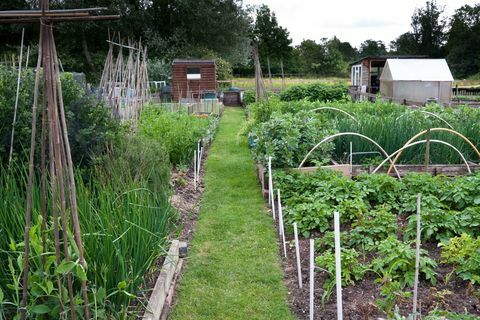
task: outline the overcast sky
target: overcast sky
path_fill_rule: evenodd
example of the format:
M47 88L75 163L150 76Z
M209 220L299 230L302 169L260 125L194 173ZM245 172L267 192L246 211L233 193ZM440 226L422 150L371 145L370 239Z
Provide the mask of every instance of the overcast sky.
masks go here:
M288 29L294 45L298 44L304 39L318 40L323 37L331 38L335 35L343 41L348 41L354 46L358 47L360 43L367 39L381 40L388 44L398 36L410 30L411 17L416 7L424 7L426 0L365 0L361 1L343 0L332 1L318 0L244 0L244 5L254 5L267 4L275 13L280 25ZM445 14L451 16L455 10L465 4L472 5L480 1L456 0L438 0L437 3L441 6L445 6Z

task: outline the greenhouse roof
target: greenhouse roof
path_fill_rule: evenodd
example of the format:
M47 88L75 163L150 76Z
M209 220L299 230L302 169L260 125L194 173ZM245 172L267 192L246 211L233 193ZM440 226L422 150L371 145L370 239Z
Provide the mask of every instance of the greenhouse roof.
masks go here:
M454 81L453 77L445 59L387 59L385 66L380 78L380 81Z

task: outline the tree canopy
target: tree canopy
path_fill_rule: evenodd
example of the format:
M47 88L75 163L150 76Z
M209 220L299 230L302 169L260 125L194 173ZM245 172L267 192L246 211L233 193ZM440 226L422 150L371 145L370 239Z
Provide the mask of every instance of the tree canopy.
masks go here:
M146 44L155 70L165 70L157 73L162 75L169 70L170 61L175 58L207 58L216 59L222 67L222 77L229 77L231 68L246 75L253 75L253 65L251 57L251 43L256 44L259 48L262 66L275 73L279 73L279 68L284 66L287 73L327 76L346 76L349 71L348 64L361 57L392 54L399 55L423 55L435 58L446 57L456 77L469 77L480 73L480 60L477 55L480 50L480 4L466 5L456 10L453 16L449 18L444 15L444 9L434 0L427 0L423 7L415 8L411 18L411 30L399 36L391 42L389 51L384 42L373 39L366 39L356 48L334 36L326 38L321 35L316 39L305 39L299 44L293 47L289 31L280 24L275 13L267 6L245 7L242 0L157 0L153 1L137 0L51 0L51 8L108 7L107 13L121 15L121 20L110 22L89 22L56 24L55 33L60 58L65 70L85 72L89 80L94 81L99 77L108 48L106 41L111 36L120 34L124 41L133 40ZM38 40L38 25L0 25L0 60L10 60L12 55L18 55L21 27L25 28L26 44L31 46L34 56ZM38 5L38 0L1 0L0 10L23 9L35 9Z

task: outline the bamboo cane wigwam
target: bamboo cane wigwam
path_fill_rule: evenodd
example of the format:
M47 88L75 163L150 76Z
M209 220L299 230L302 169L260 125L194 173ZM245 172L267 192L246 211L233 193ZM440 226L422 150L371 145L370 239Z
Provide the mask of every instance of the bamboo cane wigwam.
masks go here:
M129 42L129 45L123 45L120 36L118 42L108 41L109 45L109 49L106 60L99 87L99 98L104 100L112 109L112 115L116 118L124 120L131 120L136 124L140 111L149 99L149 85L147 67L147 48L142 46L141 42L137 43ZM126 59L124 58L123 49L128 50L128 55Z
M120 16L91 16L90 13L99 11L104 8L61 10L49 10L49 0L40 0L40 10L0 11L0 23L40 23L39 53L37 62L34 89L34 100L32 110L31 140L30 147L28 183L26 197L26 222L25 227L22 296L19 312L22 319L27 319L28 290L30 261L30 234L32 215L32 192L35 174L35 149L37 145L37 117L40 83L42 82L41 128L40 147L40 167L42 214L42 224L41 228L43 252L47 253L47 221L53 221L53 232L55 248L56 266L68 262L78 263L79 268L86 270L87 266L84 257L82 241L78 216L74 170L68 137L60 76L59 64L51 22L106 20L116 19ZM76 319L74 293L75 283L79 282L83 304L83 316L87 319L91 318L88 295L87 282L85 277L74 278L72 272L67 272L65 276L57 275L56 284L60 293L65 282L69 297L60 298L60 314L62 318ZM41 265L45 269L45 254ZM64 301L69 301L69 307L65 306ZM73 240L70 240L69 234L73 234ZM50 190L46 189L49 181ZM46 205L49 200L52 206ZM72 246L77 250L71 250Z

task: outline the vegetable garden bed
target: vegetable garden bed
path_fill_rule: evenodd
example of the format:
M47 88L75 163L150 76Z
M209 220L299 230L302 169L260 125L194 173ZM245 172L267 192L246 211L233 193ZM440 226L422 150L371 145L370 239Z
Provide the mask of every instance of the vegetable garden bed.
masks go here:
M479 168L480 110L466 107L446 108L436 105L414 108L383 102L352 103L341 99L336 102L307 101L312 93L292 90L305 100L286 102L271 96L269 101L247 107L249 141L252 153L257 162L257 172L263 195L268 197L283 246L282 255L292 308L300 319L308 319L312 313L315 319L334 319L342 309L345 319L368 319L382 317L401 319L412 315L416 259L419 263L418 305L415 311L425 319L475 319L480 317L480 179ZM294 231L297 227L300 234L299 249L302 275L298 275ZM335 289L343 289L343 308L337 309ZM334 234L334 211L339 213L339 240ZM314 298L310 298L309 273L315 273ZM310 239L314 239L315 250L310 252L312 264L308 258ZM417 207L420 211L420 232L417 232ZM392 159L396 166L390 173L388 159ZM421 250L414 249L418 233ZM265 174L270 166L273 170L272 178ZM338 288L334 281L342 281ZM418 193L422 199L417 205ZM401 156L394 157L402 149Z
M373 175L361 175L352 181L337 172L322 169L312 173L278 171L274 173L274 187L281 190L283 213L288 246L287 258L283 260L287 284L291 293L290 300L292 307L300 319L308 319L309 310L308 269L308 238L315 238L316 257L315 306L315 319L331 319L336 317L335 289L335 263L333 251L333 211L339 211L341 224L343 307L345 319L367 319L382 316L407 315L412 312L412 290L415 266L415 251L413 242L416 232L415 204L417 192L422 194L422 225L421 234L422 246L420 264L419 307L423 316L450 312L471 314L456 317L449 315L447 319L473 319L480 314L479 288L480 270L478 262L480 258L480 174L474 176L450 178L443 176L432 177L428 174L411 173L406 175L402 182L383 174ZM300 234L304 236L300 240L303 288L299 290L292 230L293 223L297 223Z

